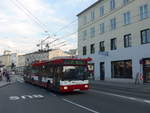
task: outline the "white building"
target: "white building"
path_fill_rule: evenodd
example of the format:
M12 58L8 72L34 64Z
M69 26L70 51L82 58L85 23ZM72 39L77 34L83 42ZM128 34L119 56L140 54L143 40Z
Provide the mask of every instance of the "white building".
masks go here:
M138 71L139 72L143 73L144 77L144 82L150 82L150 17L150 0L98 0L98 1L77 15L78 17L78 53L80 57L90 57L94 60L90 63L94 66L94 73L95 79L108 80L126 82L134 82L137 76Z

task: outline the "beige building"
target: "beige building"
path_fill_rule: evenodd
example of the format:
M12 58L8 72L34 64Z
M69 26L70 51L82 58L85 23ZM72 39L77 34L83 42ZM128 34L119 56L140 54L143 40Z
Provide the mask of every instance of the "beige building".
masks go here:
M25 66L25 55L18 55L17 60L16 70L16 74L22 74Z
M7 67L11 65L10 58L11 55L9 54L5 55L0 56L0 61L3 66L4 64L6 68Z
M93 65L95 79L105 80L109 80L125 82L133 82L136 80L138 72L142 74L144 78L144 82L150 82L150 51L149 53L150 45L150 0L99 0L77 15L78 17L78 51L79 57L89 57L94 58L90 65Z
M12 66L12 62L15 66L17 63L17 54L15 53L11 53L11 51L5 50L3 55L1 56L0 57L0 63L3 65L5 65L5 68L10 68Z
M17 62L17 67L20 67L25 66L25 55L18 55Z

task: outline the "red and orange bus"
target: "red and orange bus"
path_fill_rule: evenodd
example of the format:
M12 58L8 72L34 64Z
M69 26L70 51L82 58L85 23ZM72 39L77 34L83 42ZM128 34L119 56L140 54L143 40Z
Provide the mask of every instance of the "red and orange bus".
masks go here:
M89 76L88 67L88 62L91 61L91 58L82 59L74 58L61 58L63 59L58 59L46 61L38 61L33 63L29 66L27 66L24 72L24 80L29 83L47 88L47 89L56 91L61 92L70 92L83 90L87 90L89 89L89 85L88 74Z

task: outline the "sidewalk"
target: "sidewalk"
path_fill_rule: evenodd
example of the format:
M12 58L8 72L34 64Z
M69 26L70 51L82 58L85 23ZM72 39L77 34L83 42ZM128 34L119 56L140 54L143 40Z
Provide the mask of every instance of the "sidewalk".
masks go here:
M103 81L97 80L93 80L89 82L92 84L90 85L98 87L103 87L110 88L118 90L123 90L134 91L146 93L150 93L150 83L142 84L127 83L116 82L110 81Z
M16 77L14 75L10 75L10 78L11 82L7 82L5 77L4 76L1 82L0 80L0 88L3 87L4 87L13 83L16 81Z
M2 80L1 82L0 80L0 88L8 85L12 83L6 82L6 80Z

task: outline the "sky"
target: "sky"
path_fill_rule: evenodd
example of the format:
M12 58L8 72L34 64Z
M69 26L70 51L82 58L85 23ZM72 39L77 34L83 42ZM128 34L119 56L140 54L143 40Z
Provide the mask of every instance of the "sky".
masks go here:
M73 48L77 48L77 17L76 15L86 8L98 0L1 0L0 7L0 54L2 54L4 50L10 50L13 52L23 53L27 53L35 51L39 49L36 45L42 40L49 36L50 37L52 37L45 41L45 43L50 42L58 38L60 40L54 41L55 42L49 46L52 47L59 47L64 50L73 49ZM65 45L66 46L62 46L60 45ZM69 23L74 22L71 24ZM63 28L65 29L60 29Z

